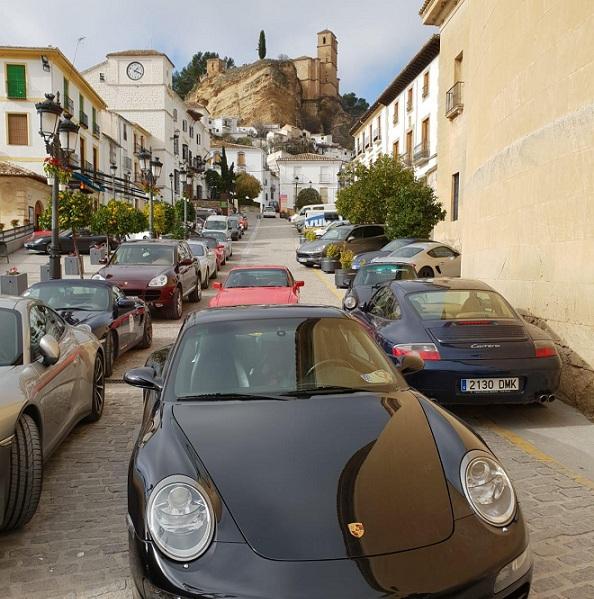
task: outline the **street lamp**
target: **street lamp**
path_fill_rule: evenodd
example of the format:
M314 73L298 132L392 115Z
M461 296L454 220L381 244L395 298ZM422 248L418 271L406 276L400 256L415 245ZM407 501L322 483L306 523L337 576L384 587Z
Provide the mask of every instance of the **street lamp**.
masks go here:
M75 150L78 137L79 126L71 121L71 115L66 115L60 122L60 117L63 113L63 109L59 102L54 101L55 95L51 94L45 94L45 100L35 104L36 109L40 119L40 127L39 134L44 140L47 152L51 157L68 167L70 157ZM61 263L59 239L58 210L59 178L54 176L51 201L52 209L52 231L49 261L50 279L61 279Z
M169 175L170 184L171 196L171 204L173 207L174 203L174 190L173 185L174 175L175 174L171 173Z
M299 181L299 176L296 175L294 178L295 184L294 206L294 208L297 204L298 189Z
M183 238L186 239L187 214L187 200L185 196L185 188L187 181L188 175L188 171L185 162L181 168L179 174L180 174L181 190L181 195L183 203L184 210L183 225Z
M115 176L117 169L117 165L114 163L110 163L110 168L112 176L112 199L114 200L116 199L115 180Z
M153 158L152 151L145 148L141 148L138 155L144 179L149 188L149 233L151 240L154 236L153 223L154 219L153 200L153 188L161 173L162 168L162 164L158 157Z

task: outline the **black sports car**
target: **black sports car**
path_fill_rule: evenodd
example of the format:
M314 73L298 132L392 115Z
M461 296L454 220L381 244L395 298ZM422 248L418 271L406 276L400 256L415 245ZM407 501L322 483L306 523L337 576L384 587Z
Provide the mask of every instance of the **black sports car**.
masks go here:
M105 366L106 376L112 375L114 360L128 350L134 348L149 348L152 342L152 322L150 313L143 300L136 297L128 297L116 286L108 281L96 280L60 279L32 285L23 295L39 299L59 313L70 325L87 324L98 339L103 343L106 360Z
M144 597L174 597L256 599L375 599L392 597L523 598L529 594L532 569L527 533L511 482L500 463L480 438L447 411L410 389L398 371L358 322L336 308L303 305L246 307L200 311L189 316L174 346L154 356L147 367L127 371L125 381L146 391L143 421L131 460L128 485L128 520L131 569L139 594ZM418 355L408 355L402 361L402 370L423 368Z
M410 351L418 352L425 362L424 371L409 375L408 381L425 395L445 404L524 403L552 401L560 383L561 363L553 341L546 332L524 321L502 296L485 283L471 280L442 278L438 279L394 282L377 291L371 300L353 312L373 333L378 343L396 363Z
M404 263L393 262L395 263L382 263L368 264L361 267L350 284L349 291L345 294L342 304L344 309L348 310L352 310L357 307L363 308L380 286L390 281L397 280L405 280L416 279L417 275L414 266Z
M78 232L76 241L80 254L90 254L90 247L105 245L107 240L105 235L94 234L87 230L82 230ZM24 247L31 251L41 253L48 253L51 242L51 235L37 237L34 239L25 243ZM74 240L72 230L65 230L59 234L60 253L65 254L74 252ZM116 239L109 237L109 244L110 250L114 250L118 247L119 243Z

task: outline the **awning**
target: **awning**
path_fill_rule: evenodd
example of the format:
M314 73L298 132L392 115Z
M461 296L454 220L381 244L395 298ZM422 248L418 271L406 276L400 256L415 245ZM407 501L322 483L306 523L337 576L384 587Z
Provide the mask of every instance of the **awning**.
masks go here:
M97 182L84 174L77 171L72 172L72 178L82 183L94 191L101 192L99 191L104 191L104 188Z

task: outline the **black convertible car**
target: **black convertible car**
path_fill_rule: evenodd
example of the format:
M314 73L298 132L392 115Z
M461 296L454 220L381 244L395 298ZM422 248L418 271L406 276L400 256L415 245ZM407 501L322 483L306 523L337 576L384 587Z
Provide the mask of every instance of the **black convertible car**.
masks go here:
M85 229L77 233L76 243L80 254L89 254L92 247L105 245L107 240L106 235L95 234ZM49 253L49 248L51 244L51 235L38 236L32 240L25 243L24 247L30 251L40 253ZM74 252L74 239L72 230L68 229L60 233L59 237L60 251L63 255ZM111 251L118 247L119 243L116 239L109 237L109 247Z
M513 487L504 469L483 441L454 416L409 388L399 372L357 321L336 308L313 306L258 306L201 311L189 316L174 346L155 354L146 367L127 371L125 381L145 390L144 417L131 460L128 485L128 521L131 569L139 594L144 597L173 597L255 599L362 599L435 597L520 599L528 596L533 572L527 533ZM403 358L402 371L422 368L422 360L415 354Z
M395 281L378 290L370 301L352 311L371 331L378 343L396 363L409 352L418 352L425 362L424 371L409 375L407 380L425 395L445 404L527 403L552 401L560 383L561 362L551 337L541 329L524 321L502 296L483 282L454 278L409 281Z
M136 297L127 297L118 287L107 281L97 280L60 279L32 285L24 294L42 301L55 310L71 325L87 324L98 339L103 343L106 360L105 366L106 376L111 376L115 359L131 348L149 348L152 342L152 322L150 313L143 300Z

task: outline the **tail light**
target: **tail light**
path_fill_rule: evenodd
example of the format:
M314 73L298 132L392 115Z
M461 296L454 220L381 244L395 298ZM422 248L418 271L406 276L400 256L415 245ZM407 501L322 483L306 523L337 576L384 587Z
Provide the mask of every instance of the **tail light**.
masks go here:
M411 352L417 352L424 361L437 361L441 359L439 352L435 344L431 343L414 343L410 344L399 344L392 347L392 355L395 357L402 357Z
M549 340L535 340L535 356L538 358L544 358L558 356L557 351L553 342Z

